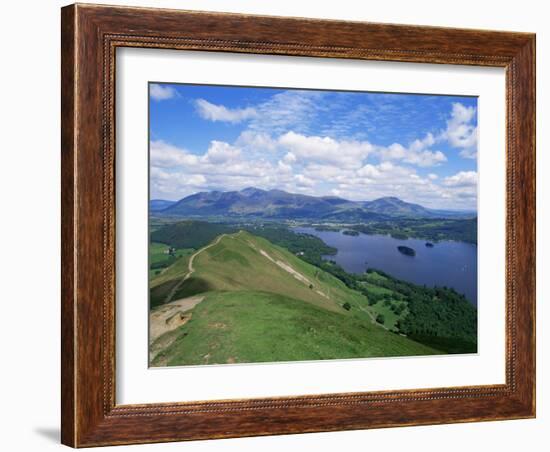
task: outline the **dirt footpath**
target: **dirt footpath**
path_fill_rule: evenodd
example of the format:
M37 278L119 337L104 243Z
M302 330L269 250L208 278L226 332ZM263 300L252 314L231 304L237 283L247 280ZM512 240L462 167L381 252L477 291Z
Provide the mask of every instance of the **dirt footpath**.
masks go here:
M159 337L167 332L173 330L187 322L190 317L190 314L185 314L185 312L190 310L203 300L204 296L199 295L169 302L157 308L150 313L149 334L149 343L151 344Z

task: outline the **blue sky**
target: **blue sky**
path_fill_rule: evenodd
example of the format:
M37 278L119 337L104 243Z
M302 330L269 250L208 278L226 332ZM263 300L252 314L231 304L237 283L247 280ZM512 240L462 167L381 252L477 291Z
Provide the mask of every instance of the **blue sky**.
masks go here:
M277 188L292 192L316 195L334 195L355 200L369 200L384 196L395 196L433 208L475 209L477 192L477 98L473 97L307 90L149 83L150 123L151 198L176 200L198 191L221 190L237 190L251 186L266 189Z

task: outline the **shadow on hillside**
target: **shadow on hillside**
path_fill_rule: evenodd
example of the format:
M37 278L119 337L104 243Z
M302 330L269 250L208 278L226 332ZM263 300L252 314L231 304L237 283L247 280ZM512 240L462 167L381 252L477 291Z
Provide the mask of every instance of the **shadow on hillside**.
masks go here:
M190 297L202 293L207 292L214 289L214 288L209 282L202 278L198 277L191 277L185 281L177 291L172 298L174 300Z

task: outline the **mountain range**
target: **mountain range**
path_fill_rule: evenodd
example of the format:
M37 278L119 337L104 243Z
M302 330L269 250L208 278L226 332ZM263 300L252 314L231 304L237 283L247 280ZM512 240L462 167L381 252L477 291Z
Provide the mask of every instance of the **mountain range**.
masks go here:
M384 197L369 201L352 201L334 196L324 196L320 197L291 193L276 189L266 190L251 187L238 191L213 191L196 193L178 201L150 200L150 211L156 215L180 217L204 217L221 216L275 219L313 219L331 221L343 221L347 222L390 219L395 218L466 218L476 216L475 212L430 209L417 204L406 202L396 197Z

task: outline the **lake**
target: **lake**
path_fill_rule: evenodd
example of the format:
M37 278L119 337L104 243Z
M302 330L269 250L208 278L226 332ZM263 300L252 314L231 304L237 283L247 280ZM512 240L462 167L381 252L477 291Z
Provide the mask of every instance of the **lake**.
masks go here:
M356 236L345 235L341 232L331 231L318 231L310 227L296 227L294 231L313 235L319 237L328 245L338 249L336 256L325 257L335 261L350 273L362 273L369 268L379 269L397 278L420 285L433 286L445 286L454 288L457 292L465 295L468 300L477 306L477 246L469 243L450 241L433 242L435 247L426 247L426 240L414 239L395 239L388 235L372 235L360 234ZM416 253L414 257L403 254L398 251L397 246L406 246L414 249Z

